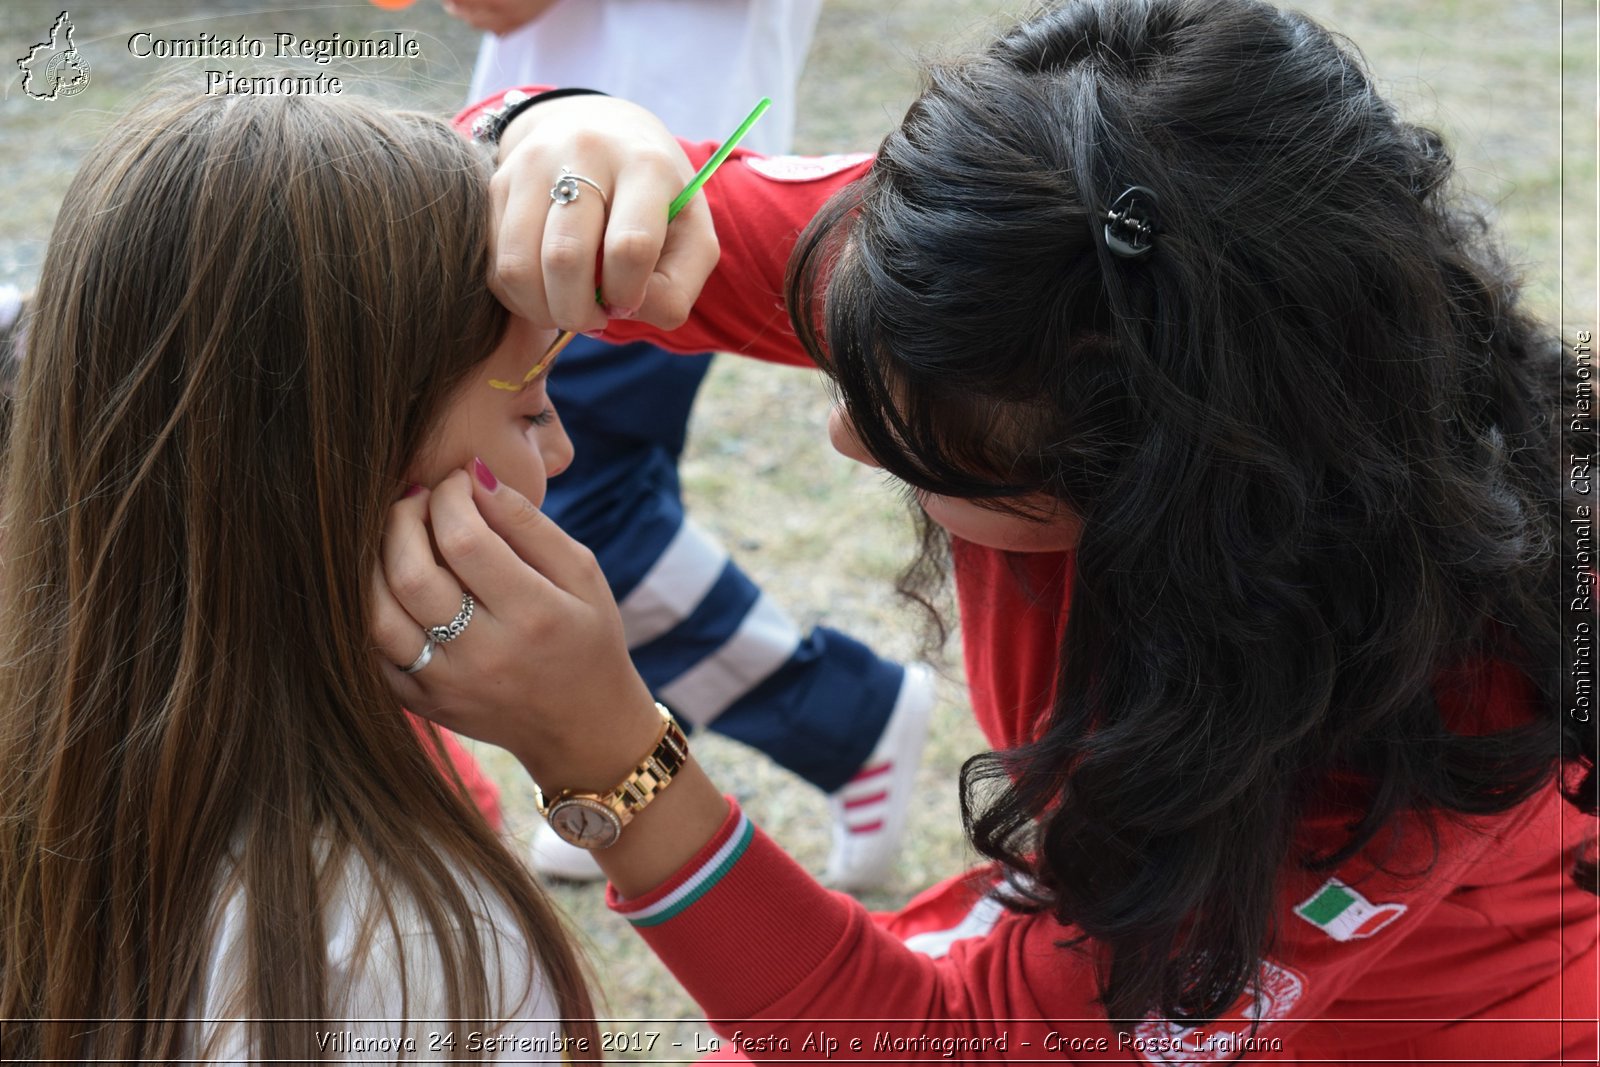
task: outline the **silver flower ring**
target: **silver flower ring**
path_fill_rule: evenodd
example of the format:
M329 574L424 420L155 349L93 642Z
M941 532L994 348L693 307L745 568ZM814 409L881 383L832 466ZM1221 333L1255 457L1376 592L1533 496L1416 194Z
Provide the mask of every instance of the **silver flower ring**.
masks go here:
M595 181L585 176L574 173L568 167L563 167L560 176L551 188L550 198L562 207L574 202L580 197L580 183L591 187L599 196L603 205L608 209L609 203L606 193Z
M470 593L463 593L460 610L451 621L443 625L426 628L425 632L430 639L439 644L445 644L458 638L465 630L471 621L475 605L474 599Z

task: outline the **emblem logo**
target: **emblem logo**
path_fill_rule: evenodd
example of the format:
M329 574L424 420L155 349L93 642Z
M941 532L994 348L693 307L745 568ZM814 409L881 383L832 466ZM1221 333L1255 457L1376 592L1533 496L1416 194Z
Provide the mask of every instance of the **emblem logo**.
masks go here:
M74 28L67 11L62 11L51 27L48 40L35 44L16 63L22 74L22 89L27 96L41 100L54 100L79 94L88 86L90 75L89 65L75 46L72 39Z
M1330 878L1315 894L1294 909L1296 914L1340 942L1362 939L1372 936L1390 924L1407 910L1405 904L1393 903L1374 904L1354 889L1335 878Z
M1147 1063L1169 1067L1234 1061L1253 1051L1276 1051L1275 1039L1263 1036L1273 1021L1286 1018L1304 994L1307 981L1296 971L1264 959L1259 977L1249 986L1238 1004L1211 1024L1204 1026L1189 1026L1166 1019L1150 1018L1139 1024L1134 1033L1134 1048Z

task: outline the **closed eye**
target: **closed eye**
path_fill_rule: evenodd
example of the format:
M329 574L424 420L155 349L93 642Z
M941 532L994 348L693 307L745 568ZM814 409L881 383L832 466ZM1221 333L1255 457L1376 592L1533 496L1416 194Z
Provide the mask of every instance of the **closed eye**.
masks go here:
M553 422L556 416L554 407L547 407L535 415L523 416L527 421L536 426L542 426Z

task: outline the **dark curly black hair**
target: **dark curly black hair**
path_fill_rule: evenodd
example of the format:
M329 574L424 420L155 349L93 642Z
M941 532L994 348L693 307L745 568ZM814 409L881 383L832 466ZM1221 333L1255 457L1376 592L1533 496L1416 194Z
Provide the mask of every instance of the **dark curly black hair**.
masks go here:
M1402 120L1376 90L1357 53L1305 16L1249 0L1102 0L1050 4L977 55L939 65L866 176L835 199L802 236L788 279L797 332L832 379L861 440L890 473L927 491L1037 518L1039 493L1067 504L1084 522L1052 710L1036 744L973 758L962 772L967 829L978 849L1033 877L1039 906L1081 929L1101 960L1101 996L1111 1018L1212 1019L1243 993L1271 941L1279 874L1289 864L1333 865L1357 852L1396 815L1503 812L1548 783L1562 762L1565 793L1583 812L1597 812L1594 730L1562 714L1571 690L1561 659L1559 432L1563 346L1519 307L1518 287L1479 217L1447 193L1452 161L1438 135ZM1432 685L1444 669L1489 658L1525 673L1547 713L1528 725L1474 737L1442 721ZM1371 800L1336 855L1301 855L1294 830L1332 772L1361 776ZM1158 201L1154 252L1134 260L1114 255L1103 238L1103 213L1129 184L1149 187Z

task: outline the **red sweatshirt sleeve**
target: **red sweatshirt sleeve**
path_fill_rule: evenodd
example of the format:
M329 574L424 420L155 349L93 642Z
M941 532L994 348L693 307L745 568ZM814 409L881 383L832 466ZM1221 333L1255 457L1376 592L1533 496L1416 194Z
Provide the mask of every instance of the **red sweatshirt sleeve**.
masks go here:
M871 156L767 157L737 149L704 187L717 230L722 255L685 326L666 333L642 323L614 320L602 337L615 343L644 339L678 352L726 351L776 362L807 366L811 364L793 331L784 302L784 277L789 257L803 228L830 197L868 171ZM684 144L692 163L698 167L715 151L715 144Z
M616 344L644 339L675 352L726 351L777 362L809 367L810 363L793 332L783 302L783 281L788 258L803 227L829 197L868 170L871 156L767 157L736 148L702 190L712 210L722 255L685 326L668 332L643 323L614 320L601 337ZM499 104L501 93L461 111L453 122L465 134L476 115ZM692 164L698 168L715 151L715 143L682 142ZM539 92L541 87L523 87L526 92Z
M1594 901L1566 888L1564 858L1593 822L1567 816L1552 789L1505 816L1440 826L1440 853L1430 869L1428 833L1407 820L1334 874L1299 872L1283 886L1277 939L1256 995L1204 1029L1150 1019L1119 1036L1096 1003L1092 955L1059 945L1076 934L1047 917L975 907L940 959L915 951L849 897L824 889L736 809L707 848L663 887L635 901L609 897L695 998L726 1045L758 1061L813 1060L826 1040L832 1059L1061 1059L1067 1062L1211 1062L1215 1059L1288 1060L1322 1056L1429 1058L1473 1062L1543 1058L1592 1041L1593 1024L1563 1033L1559 1019L1593 1012ZM1490 923L1473 913L1486 906L1499 912ZM1364 856L1388 856L1385 873Z

